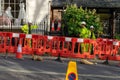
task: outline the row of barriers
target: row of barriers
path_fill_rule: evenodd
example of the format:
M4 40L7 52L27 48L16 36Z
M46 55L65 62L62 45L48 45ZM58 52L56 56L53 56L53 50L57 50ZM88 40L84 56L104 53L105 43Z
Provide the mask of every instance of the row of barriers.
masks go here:
M113 39L107 39L99 38L95 40L89 39L73 38L69 37L51 36L46 36L34 34L30 35L32 34L15 33L9 32L0 32L0 53L15 53L17 52L18 44L21 44L22 48L22 54L26 54L30 55L35 54L40 55L44 55L46 53L50 54L51 56L55 56L55 57L59 56L67 58L85 58L92 59L96 57L98 57L100 59L104 59L108 58L110 60L120 60L119 50L120 46L120 41Z

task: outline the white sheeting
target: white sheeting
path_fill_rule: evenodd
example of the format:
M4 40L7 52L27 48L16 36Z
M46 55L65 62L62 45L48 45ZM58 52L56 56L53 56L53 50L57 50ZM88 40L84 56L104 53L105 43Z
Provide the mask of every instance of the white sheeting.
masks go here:
M49 16L49 11L50 13L49 8L49 1L51 0L26 0L26 11L27 15L26 13L27 17L27 21L31 21L37 23L41 22L48 14Z

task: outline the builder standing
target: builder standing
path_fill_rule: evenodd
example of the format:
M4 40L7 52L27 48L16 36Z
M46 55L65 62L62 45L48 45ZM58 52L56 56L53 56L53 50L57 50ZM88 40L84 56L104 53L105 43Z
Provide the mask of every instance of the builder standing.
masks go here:
M31 21L29 22L27 22L29 23L22 26L22 31L27 34L31 34L31 30L34 29L35 29L39 26L35 25L33 25ZM37 53L35 51L32 55L32 60L37 60L41 61L43 59L39 56L35 54ZM32 41L30 41L30 42L30 47L32 44L31 45Z
M37 27L36 25L32 25L32 24L31 20L29 23L28 21L28 24L23 25L21 29L22 29L23 32L27 34L31 34L31 30L34 29L38 28Z
M88 38L88 29L86 27L86 22L82 21L84 22L81 22L79 33L80 33L79 36L81 38ZM86 52L88 48L88 45L83 43L81 45L81 53ZM84 47L85 45L85 49Z
M92 39L96 39L94 32L94 26L90 26L90 29L88 35L89 33L89 38Z
M79 32L80 32L79 37L82 38L89 38L89 31L86 27L86 22L82 21L80 27L81 25ZM88 45L90 44L86 44L82 43L80 47L81 51L81 53L88 52ZM89 64L92 65L93 63L85 59L81 59L81 63L85 64ZM84 47L85 47L85 48L84 49Z
M84 22L81 22L80 28L81 27L79 31L80 32L79 37L82 38L88 38L88 29L86 27L86 22L82 21Z

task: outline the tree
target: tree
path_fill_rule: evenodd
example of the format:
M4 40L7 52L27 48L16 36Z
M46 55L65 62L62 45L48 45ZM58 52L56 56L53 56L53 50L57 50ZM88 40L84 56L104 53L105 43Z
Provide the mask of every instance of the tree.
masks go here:
M95 9L91 10L86 8L84 10L82 7L78 8L75 3L74 6L72 3L71 5L67 5L66 11L64 12L62 16L63 22L64 22L62 26L65 27L67 27L68 31L68 36L77 37L78 37L80 26L81 22L84 21L88 24L86 26L89 30L89 28L92 24L95 28L96 33L101 33L103 29L101 25L102 23L100 21L100 17L97 13L96 15L96 10Z

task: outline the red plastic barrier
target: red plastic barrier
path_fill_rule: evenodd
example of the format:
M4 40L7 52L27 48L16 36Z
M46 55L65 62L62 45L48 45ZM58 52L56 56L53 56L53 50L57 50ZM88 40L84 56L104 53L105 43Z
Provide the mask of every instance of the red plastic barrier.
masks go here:
M1 32L0 33L0 51L1 53L5 53L6 51L6 40L5 33Z
M96 45L94 47L94 51L97 56L98 54L98 57L104 56L110 54L112 50L113 45L111 44L113 44L113 40L106 39L98 38L96 41Z
M33 53L32 48L32 35L30 34L20 34L20 39L22 39L23 46L22 49L22 53L25 54L32 54Z
M99 47L103 48L99 51L103 52L99 54L99 58L103 60L107 59L108 58L110 60L120 60L120 56L117 55L119 47L119 42L115 40L111 39L104 39L106 40L102 39L104 40L100 43L103 45L99 46ZM97 44L97 46L98 46L98 45Z
M45 45L44 36L38 35L33 35L32 41L32 45L33 53L39 55L43 55L44 53Z
M17 46L19 42L19 34L17 33L13 33L9 32L8 34L7 32L5 37L7 38L7 42L5 43L7 43L6 48L7 52L12 53L16 53L17 49Z
M119 41L118 40L114 40L113 43L112 51L111 52L108 56L108 59L111 60L120 60L120 54L118 54L119 48L120 48L119 45Z
M67 37L66 38L64 37L59 37L58 50L56 51L60 54L59 55L66 58L71 57L71 46L72 48L71 38Z
M0 52L3 53L7 52L12 53L16 53L18 44L21 40L22 48L22 54L33 54L42 55L46 53L48 53L52 56L59 56L67 58L87 58L91 59L96 57L97 54L99 58L103 60L104 58L104 60L108 58L110 60L120 60L120 55L118 55L118 51L120 47L120 41L112 39L105 39L99 38L95 40L89 39L74 38L68 37L49 36L45 36L32 34L27 34L7 32L0 32Z
M64 37L59 37L59 41L58 46L59 47L57 52L61 55L60 56L64 57L75 58L94 58L94 52L91 56L91 46L94 46L93 41L90 42L90 39L82 39L78 38L80 39L76 38ZM87 44L87 47L88 45L87 51L84 51ZM83 48L83 52L81 52L81 48L82 50ZM82 45L82 48L81 47Z
M54 36L44 36L44 42L43 40L44 46L44 52L48 53L52 56L58 56L58 52L57 52L59 40L58 41L58 37Z
M44 36L44 46L45 44L44 48L44 52L49 53L51 53L51 50L52 48L51 49L52 45L51 40L54 38L51 36Z
M75 58L90 58L88 59L94 58L95 55L94 54L93 47L94 49L94 40L87 39L75 38L77 39L73 38L72 42L73 40L73 45L72 49L73 47L72 53L72 57Z
M54 56L58 56L59 54L58 50L59 48L59 37L55 36L51 39L50 43L52 44L50 44L51 46L50 45L51 51L51 55ZM50 37L49 36L49 38L50 38Z

